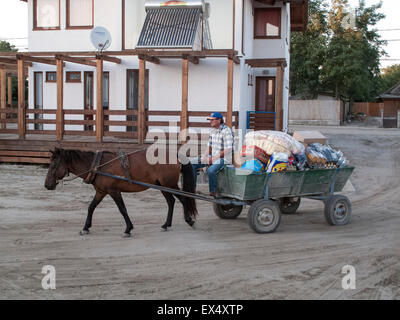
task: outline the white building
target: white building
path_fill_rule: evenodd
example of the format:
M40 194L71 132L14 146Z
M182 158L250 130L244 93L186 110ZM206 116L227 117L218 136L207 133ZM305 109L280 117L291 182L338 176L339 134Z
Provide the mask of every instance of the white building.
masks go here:
M64 135L94 135L99 142L106 136L139 138L139 143L144 140L147 132L167 125L169 120L180 121L179 128L207 128L206 115L213 111L225 112L227 124L244 129L250 127L286 130L288 121L289 74L290 54L290 32L304 30L307 20L308 0L197 0L175 1L117 0L19 0L27 2L29 13L29 52L1 58L18 60L20 70L28 65L28 110L21 110L18 133L21 139L26 133L54 134L61 141ZM93 46L90 37L94 28L99 26L106 28L111 36L111 45L99 55ZM249 115L248 111L260 113ZM20 89L21 101L24 93Z

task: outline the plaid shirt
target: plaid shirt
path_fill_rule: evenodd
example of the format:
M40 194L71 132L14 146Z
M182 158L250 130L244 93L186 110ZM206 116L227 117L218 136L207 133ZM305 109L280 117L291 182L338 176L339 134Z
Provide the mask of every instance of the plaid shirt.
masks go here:
M233 149L233 145L234 141L232 130L227 126L222 123L218 129L213 128L210 134L209 140L207 146L212 148L211 157L219 156L220 152L227 149ZM224 158L226 162L230 163L232 158L231 154L224 154Z

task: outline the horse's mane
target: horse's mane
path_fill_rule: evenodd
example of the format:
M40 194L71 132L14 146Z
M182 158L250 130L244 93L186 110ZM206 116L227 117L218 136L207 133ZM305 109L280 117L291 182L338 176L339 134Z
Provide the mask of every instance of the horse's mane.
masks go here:
M61 149L56 149L55 154L57 154L64 160L66 164L70 164L76 162L85 162L92 161L93 158L95 154L95 152L91 151L71 150ZM109 152L106 151L103 153L107 153L111 154L113 153Z

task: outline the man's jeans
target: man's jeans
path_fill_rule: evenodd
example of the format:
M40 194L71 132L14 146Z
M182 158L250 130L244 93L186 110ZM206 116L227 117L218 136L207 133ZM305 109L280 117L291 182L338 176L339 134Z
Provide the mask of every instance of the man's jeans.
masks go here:
M209 181L209 189L210 193L216 192L217 186L217 174L220 169L224 166L224 159L219 159L214 163L210 166L208 167L207 172L208 177ZM208 165L201 163L200 164L200 159L196 158L197 159L192 160L192 164L195 174L195 184L197 187L197 169L206 167Z

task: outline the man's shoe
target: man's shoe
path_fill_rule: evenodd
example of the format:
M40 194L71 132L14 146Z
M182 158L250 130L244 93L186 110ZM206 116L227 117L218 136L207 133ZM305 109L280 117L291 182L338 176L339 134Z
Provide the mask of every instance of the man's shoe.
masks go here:
M215 192L211 192L210 195L211 196L215 198L216 197L216 193Z

